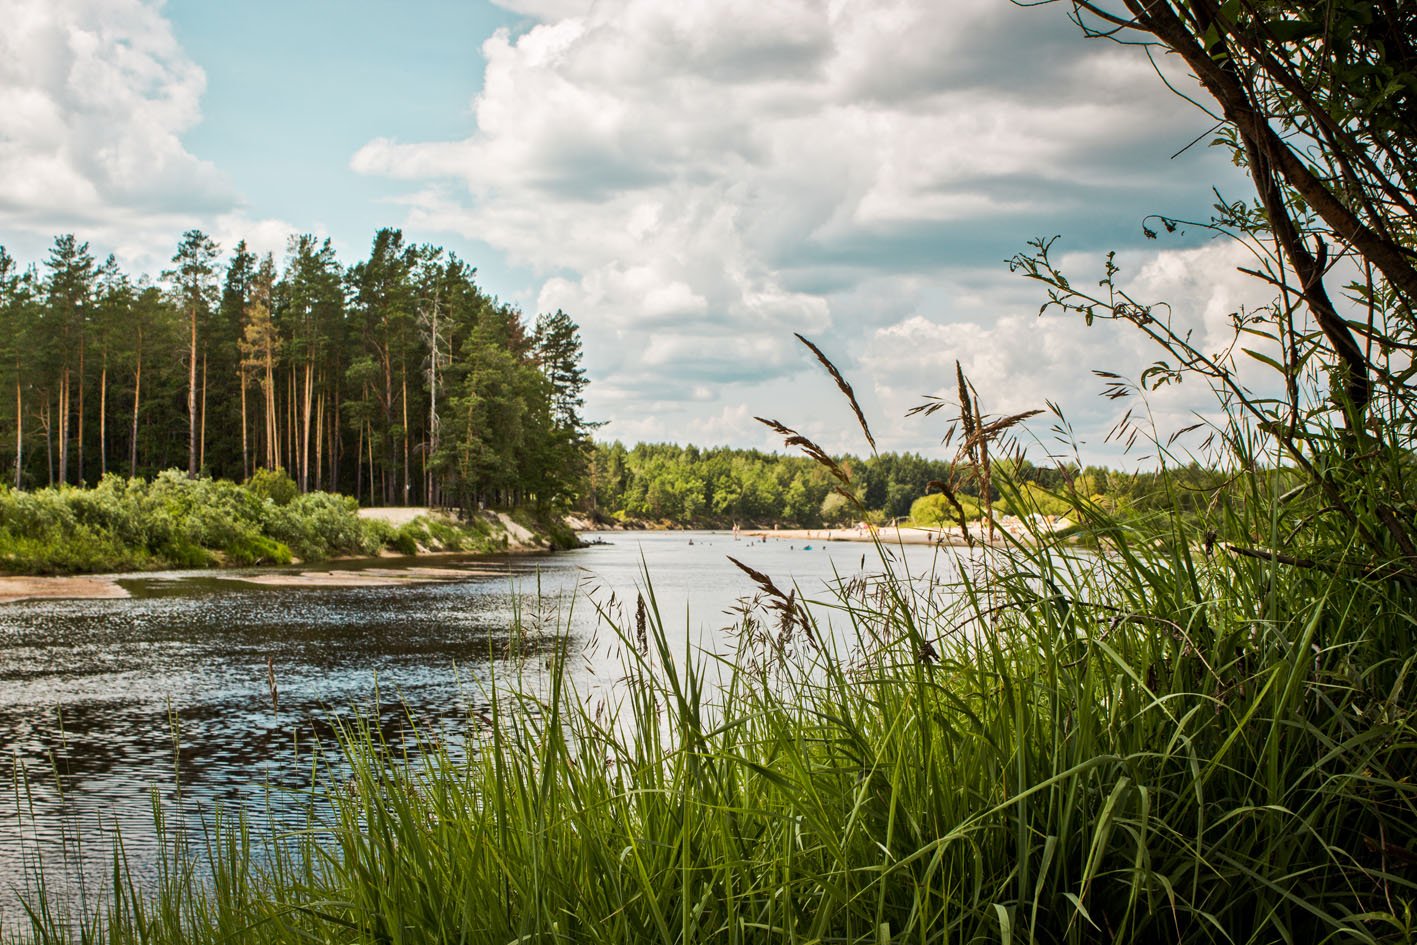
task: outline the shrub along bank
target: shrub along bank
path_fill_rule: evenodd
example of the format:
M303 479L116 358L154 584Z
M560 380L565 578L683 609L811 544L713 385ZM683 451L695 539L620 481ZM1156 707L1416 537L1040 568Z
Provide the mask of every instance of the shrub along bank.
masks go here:
M191 479L173 469L150 480L107 475L92 490L66 486L25 492L0 486L0 571L27 574L69 574L90 572L278 564L352 556L371 556L386 550L407 554L434 551L496 552L508 548L508 535L496 520L478 516L465 519L421 516L401 526L359 516L355 499L323 491L301 494L284 474L262 472L244 484L207 478ZM521 516L538 536L546 531L532 516Z

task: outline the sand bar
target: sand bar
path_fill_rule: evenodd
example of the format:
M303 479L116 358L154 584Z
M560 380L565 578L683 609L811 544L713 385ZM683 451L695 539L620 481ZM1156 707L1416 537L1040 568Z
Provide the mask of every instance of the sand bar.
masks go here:
M32 599L120 599L130 597L129 592L117 583L112 576L0 576L0 604Z
M225 580L265 586L290 587L379 587L464 579L471 577L496 576L504 572L487 569L467 569L424 567L415 566L407 568L374 568L246 574L222 574L218 576Z
M821 541L846 542L872 542L879 540L886 544L943 545L963 545L967 544L958 528L939 528L933 529L884 527L874 528L744 530L740 534L745 538L760 538L806 542Z

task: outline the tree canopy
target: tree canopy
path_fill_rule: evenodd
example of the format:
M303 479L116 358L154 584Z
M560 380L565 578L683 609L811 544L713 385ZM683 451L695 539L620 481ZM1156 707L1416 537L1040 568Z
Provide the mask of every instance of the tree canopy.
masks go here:
M224 260L216 242L197 229L184 233L160 284L124 273L113 256L97 265L87 245L70 233L57 237L43 267L22 267L0 246L0 386L9 391L0 407L0 451L15 487L96 482L106 471L148 476L168 467L240 480L261 469L287 469L304 493L320 489L352 494L371 504L566 504L583 484L589 428L582 416L584 380L578 327L565 312L543 315L532 329L520 311L482 291L474 267L438 246L409 244L397 228L376 232L367 258L345 267L329 242L308 234L292 236L283 260L257 256L241 241Z

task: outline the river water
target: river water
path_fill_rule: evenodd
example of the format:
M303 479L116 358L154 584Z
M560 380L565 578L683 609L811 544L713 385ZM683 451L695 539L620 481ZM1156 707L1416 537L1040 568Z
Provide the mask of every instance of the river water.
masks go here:
M219 808L247 812L259 826L272 804L310 783L309 747L354 713L376 720L390 740L399 740L409 725L456 740L470 713L485 711L492 674L507 678L512 661L532 686L559 632L569 636L574 684L586 694L613 683L620 670L615 634L604 625L599 612L623 612L631 622L648 573L653 599L679 659L692 650L731 652L735 611L758 590L728 554L810 599L832 600L831 585L883 571L881 553L870 544L741 540L725 533L663 532L587 535L599 545L548 555L346 563L341 568L424 566L456 571L434 582L352 587L262 586L232 579L248 573L176 572L124 576L130 599L21 602L0 606L0 760L12 776L10 795L0 806L0 930L21 924L20 899L33 894L41 862L52 899L86 912L103 896L117 837L138 880L151 875L157 852L153 802L197 830ZM919 545L887 551L892 569L925 581L950 579L954 557Z

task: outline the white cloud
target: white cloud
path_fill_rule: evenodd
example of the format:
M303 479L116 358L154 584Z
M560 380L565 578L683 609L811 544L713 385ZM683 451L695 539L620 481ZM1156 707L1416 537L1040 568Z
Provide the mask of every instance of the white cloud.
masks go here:
M483 44L486 69L472 136L452 142L369 141L350 162L360 172L410 181L408 227L474 236L542 275L538 306L570 311L583 327L594 390L636 391L644 415L656 394L674 403L706 383L726 402L804 371L791 332L826 338L848 354L890 341L871 333L893 325L910 338L960 322L961 341L987 341L979 332L1003 331L998 300L1016 297L1001 260L1038 231L1080 227L1089 242L1133 240L1143 214L1206 191L1165 158L1204 128L1204 119L1165 90L1137 51L1082 41L1057 10L1025 10L997 0L740 0L712 2L506 0L501 4L538 20L520 35L502 30ZM1077 374L1060 363L1058 378L1076 388Z
M66 0L62 2L0 1L0 141L0 226L25 242L47 241L58 228L71 229L127 255L147 256L200 217L232 207L235 196L216 167L188 153L180 137L200 119L200 99L206 83L202 71L182 52L158 4L127 0Z
M977 389L983 410L997 416L1044 408L1049 401L1058 403L1083 442L1084 456L1120 459L1121 443L1105 444L1104 437L1128 413L1163 439L1203 418L1219 420L1218 402L1205 379L1194 376L1148 393L1145 398L1108 399L1101 396L1109 383L1091 372L1110 371L1134 386L1145 369L1161 360L1175 365L1176 360L1130 323L1100 320L1088 327L1081 315L1052 310L1039 316L1036 304L1001 317L942 324L916 314L873 332L860 359L864 374L874 379L873 392L883 411L895 417L932 395L956 402L955 360ZM1273 296L1269 288L1236 268L1253 260L1236 244L1218 242L1195 248L1120 255L1118 285L1139 304L1151 306L1156 318L1172 318L1180 333L1191 331L1191 342L1206 355L1217 355L1232 347L1235 336L1231 313L1263 307ZM1100 259L1074 254L1061 257L1058 267L1079 287L1092 288L1100 277ZM1258 363L1240 354L1232 365L1240 382L1264 394L1275 394L1275 379ZM1063 450L1050 431L1052 420L1037 419L1030 426L1043 451ZM920 421L939 438L956 414L949 407L934 420ZM1266 351L1264 341L1251 335L1243 343L1248 347Z
M101 255L113 251L128 272L156 274L166 267L183 231L195 227L207 230L227 254L243 238L254 252L281 255L295 226L280 219L253 218L220 169L188 151L181 137L199 123L206 76L180 46L158 0L0 0L0 164L0 231L8 248L19 258L42 259L57 234L72 231Z

